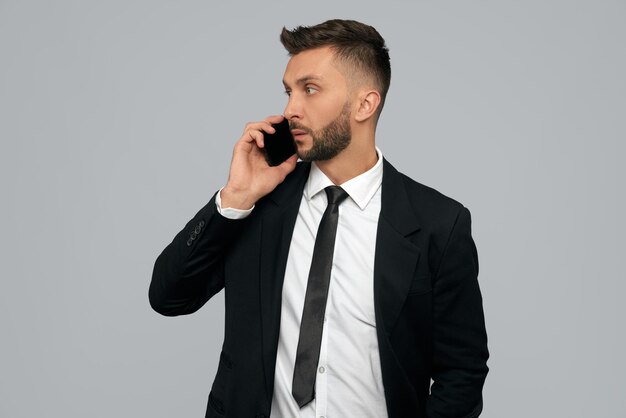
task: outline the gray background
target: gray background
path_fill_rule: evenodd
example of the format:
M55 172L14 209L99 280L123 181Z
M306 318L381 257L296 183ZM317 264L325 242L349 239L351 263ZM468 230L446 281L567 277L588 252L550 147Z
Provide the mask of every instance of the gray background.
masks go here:
M0 168L1 172L0 417L201 417L204 412L223 337L223 292L192 316L165 319L150 309L146 294L156 256L226 180L232 149L246 122L282 112L286 101L280 81L288 58L277 38L282 25L314 24L333 17L352 18L374 25L386 39L392 54L392 84L376 140L388 160L406 174L464 203L472 211L491 352L490 372L484 389L485 417L626 417L624 307L625 170L623 164L626 104L625 5L624 1L441 1L405 3L349 1L282 2L136 1L0 1Z

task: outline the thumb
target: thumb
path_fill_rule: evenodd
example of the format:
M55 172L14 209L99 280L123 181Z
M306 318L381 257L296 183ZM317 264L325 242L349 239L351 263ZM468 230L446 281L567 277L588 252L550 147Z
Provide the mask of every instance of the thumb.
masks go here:
M278 166L277 167L281 172L284 176L285 176L295 169L295 168L297 161L297 154L294 154Z

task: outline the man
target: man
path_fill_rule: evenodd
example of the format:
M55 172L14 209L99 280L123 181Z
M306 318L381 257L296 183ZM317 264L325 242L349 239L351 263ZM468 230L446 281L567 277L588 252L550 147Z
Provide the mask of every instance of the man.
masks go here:
M151 306L163 315L192 314L224 287L225 291L225 334L218 370L208 398L207 417L379 417L475 417L480 414L488 351L478 279L477 251L471 236L469 211L459 203L398 173L375 145L375 130L390 82L389 55L383 39L374 28L355 21L333 20L314 26L282 31L281 40L291 56L282 79L289 98L284 112L295 139L298 153L276 167L270 167L263 156L264 134L275 132L271 124L281 122L283 115L248 124L234 148L228 181L179 233L156 260L149 293Z

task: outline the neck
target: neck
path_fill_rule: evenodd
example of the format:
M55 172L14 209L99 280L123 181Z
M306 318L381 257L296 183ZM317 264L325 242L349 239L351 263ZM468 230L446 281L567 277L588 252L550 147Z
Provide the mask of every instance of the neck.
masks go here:
M371 169L378 161L373 135L369 138L358 138L353 135L350 145L336 156L330 160L320 161L316 161L316 164L325 175L336 185L340 185L353 178Z

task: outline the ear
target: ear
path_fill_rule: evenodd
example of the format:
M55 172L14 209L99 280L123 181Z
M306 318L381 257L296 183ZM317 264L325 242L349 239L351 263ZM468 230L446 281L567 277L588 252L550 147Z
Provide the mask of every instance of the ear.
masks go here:
M375 115L381 101L381 97L379 92L375 90L368 90L359 94L358 101L359 105L356 112L355 117L356 121L361 122L365 121Z

